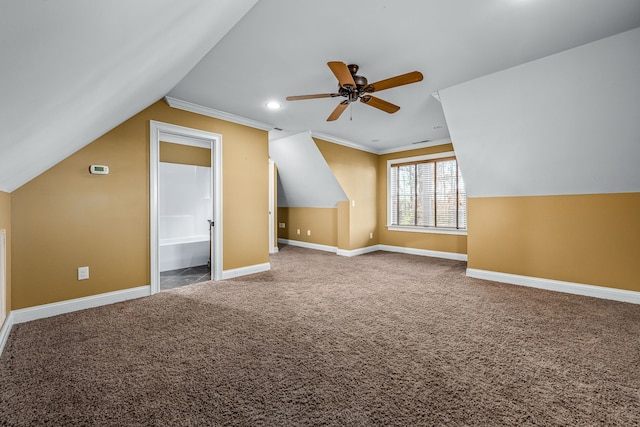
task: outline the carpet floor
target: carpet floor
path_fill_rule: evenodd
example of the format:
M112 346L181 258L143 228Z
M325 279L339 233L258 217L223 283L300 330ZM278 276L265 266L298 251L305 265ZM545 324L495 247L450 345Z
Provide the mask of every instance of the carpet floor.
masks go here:
M0 360L0 425L200 426L478 426L525 425L636 426L640 424L640 306L466 278L464 262L380 252L350 258L283 245L271 259L271 271L232 280L207 282L166 291L149 297L15 325Z

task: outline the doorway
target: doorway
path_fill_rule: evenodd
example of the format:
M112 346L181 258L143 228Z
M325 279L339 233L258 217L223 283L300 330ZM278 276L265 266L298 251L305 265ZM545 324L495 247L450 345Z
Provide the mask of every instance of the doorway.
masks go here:
M211 165L211 152L208 148L160 140L159 189L159 247L160 289L165 290L210 280L211 252L211 227L213 215Z
M211 226L209 230L210 238L209 248L210 252L209 262L211 270L210 279L220 280L222 276L222 176L221 148L222 140L221 135L199 130L155 121L150 121L150 264L151 268L150 275L151 294L155 294L161 290L160 277L161 264L160 255L161 250L160 243L160 193L162 182L160 178L160 150L161 142L209 149L211 170L209 174L211 194L210 200Z

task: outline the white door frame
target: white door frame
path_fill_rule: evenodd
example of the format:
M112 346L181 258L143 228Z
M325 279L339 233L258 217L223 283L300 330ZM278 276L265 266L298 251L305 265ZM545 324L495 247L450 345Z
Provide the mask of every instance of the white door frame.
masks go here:
M160 289L159 254L159 209L158 205L159 175L159 161L160 141L162 140L206 147L211 148L213 218L214 224L212 236L212 280L221 280L223 271L222 232L222 135L214 133L156 121L150 121L150 280L151 294L159 293Z
M275 165L273 160L269 159L269 204L269 254L278 253L278 247L275 243L275 218L276 212L275 189Z
M7 272L7 236L6 229L0 229L0 328L2 327L7 317L6 302ZM1 338L0 341L0 352L1 352L3 345Z

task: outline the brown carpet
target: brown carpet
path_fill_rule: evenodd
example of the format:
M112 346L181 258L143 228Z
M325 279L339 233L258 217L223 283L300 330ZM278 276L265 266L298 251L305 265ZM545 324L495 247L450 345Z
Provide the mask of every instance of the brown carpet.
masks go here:
M333 426L502 425L602 425L637 426L640 422L640 306L465 278L464 262L379 252L351 258L284 245L271 260L272 271L230 281L205 283L163 292L154 296L14 326L0 361L0 425L206 426L211 425L269 426L329 425Z

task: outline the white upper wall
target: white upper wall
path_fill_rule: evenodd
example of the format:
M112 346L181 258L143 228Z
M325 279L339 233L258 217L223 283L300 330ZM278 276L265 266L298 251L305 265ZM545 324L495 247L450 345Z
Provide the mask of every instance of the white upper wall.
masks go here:
M0 92L2 99L0 110L0 189L9 193L166 95L242 17L258 0L135 0L86 1L82 0L58 0L54 1L0 1Z
M278 168L278 207L307 207L336 208L339 201L347 201L348 198L312 138L309 132L304 132L269 142L269 155Z
M451 136L470 197L553 195L640 192L640 28L629 31L439 91Z

